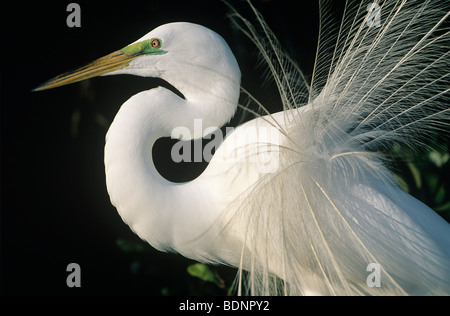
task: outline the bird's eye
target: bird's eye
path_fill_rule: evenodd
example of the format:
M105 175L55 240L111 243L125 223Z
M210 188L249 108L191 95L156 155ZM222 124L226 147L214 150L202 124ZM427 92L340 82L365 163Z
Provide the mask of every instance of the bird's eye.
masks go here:
M152 39L151 44L152 47L155 48L159 48L161 44L160 40L158 39Z

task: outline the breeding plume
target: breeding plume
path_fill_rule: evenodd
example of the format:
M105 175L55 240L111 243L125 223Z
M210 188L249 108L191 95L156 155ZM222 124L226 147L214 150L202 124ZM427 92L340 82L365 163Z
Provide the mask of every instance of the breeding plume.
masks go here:
M161 25L131 44L75 71L58 76L34 90L44 90L100 75L127 74L164 79L181 92L184 98L163 87L143 91L129 98L120 108L106 136L105 155L106 182L111 201L123 219L137 235L161 251L174 251L201 262L227 264L238 268L238 294L337 295L450 295L450 225L428 207L401 190L390 170L383 153L395 143L418 150L436 133L448 132L449 50L449 1L399 1L352 2L346 5L341 22L333 24L329 3L320 5L320 33L313 73L307 78L284 52L262 17L249 2L256 21L255 26L231 7L231 21L255 44L279 91L281 112L271 114L266 111L267 105L251 95L241 86L241 72L232 51L222 37L206 27L184 22ZM199 138L215 133L232 118L238 106L241 93L258 107L246 107L256 118L238 127L224 139L203 173L194 180L184 183L171 183L158 173L152 160L152 145L160 137ZM199 120L203 129L195 128Z

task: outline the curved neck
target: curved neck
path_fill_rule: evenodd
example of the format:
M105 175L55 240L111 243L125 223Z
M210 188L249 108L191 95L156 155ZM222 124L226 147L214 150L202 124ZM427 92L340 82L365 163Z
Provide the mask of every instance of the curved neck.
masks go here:
M106 137L105 154L105 166L107 187L112 203L117 209L122 218L132 229L136 233L157 249L168 251L175 250L188 257L199 257L199 248L194 255L185 252L186 247L178 247L182 243L186 243L190 238L193 242L216 218L218 212L214 208L215 204L209 192L209 185L203 185L204 181L199 181L177 184L168 181L161 176L155 168L152 158L152 147L157 138L170 136L173 129L180 126L190 127L195 119L201 118L213 121L204 108L205 105L181 99L169 90L162 88L157 88L139 93L124 103L113 121ZM213 105L221 102L216 100L211 106L214 112ZM231 108L234 112L235 104Z

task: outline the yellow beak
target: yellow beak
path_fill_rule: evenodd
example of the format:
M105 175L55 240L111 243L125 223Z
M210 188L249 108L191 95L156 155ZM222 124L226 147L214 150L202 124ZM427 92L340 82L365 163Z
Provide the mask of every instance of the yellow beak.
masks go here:
M136 54L126 54L123 50L119 50L96 60L83 67L77 69L60 75L40 85L31 91L38 91L55 88L61 86L80 81L94 77L117 70L121 69L129 65L130 61L137 57Z

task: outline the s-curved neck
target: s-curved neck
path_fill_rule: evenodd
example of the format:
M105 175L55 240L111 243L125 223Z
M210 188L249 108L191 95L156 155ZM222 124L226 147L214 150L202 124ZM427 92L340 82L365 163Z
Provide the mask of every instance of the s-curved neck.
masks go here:
M178 126L185 126L193 123L194 119L202 118L205 114L199 109L200 105L181 99L169 90L162 88L157 88L139 93L124 103L113 121L106 137L105 154L105 166L107 187L112 203L117 209L123 220L143 239L147 241L155 248L165 251L177 251L188 257L196 257L203 256L200 249L192 249L196 254L186 253L187 249L195 247L182 247L182 244L195 241L211 224L216 218L218 213L210 191L211 184L202 180L184 183L173 183L163 178L155 168L152 158L152 148L154 143L158 138L170 136L172 129Z

